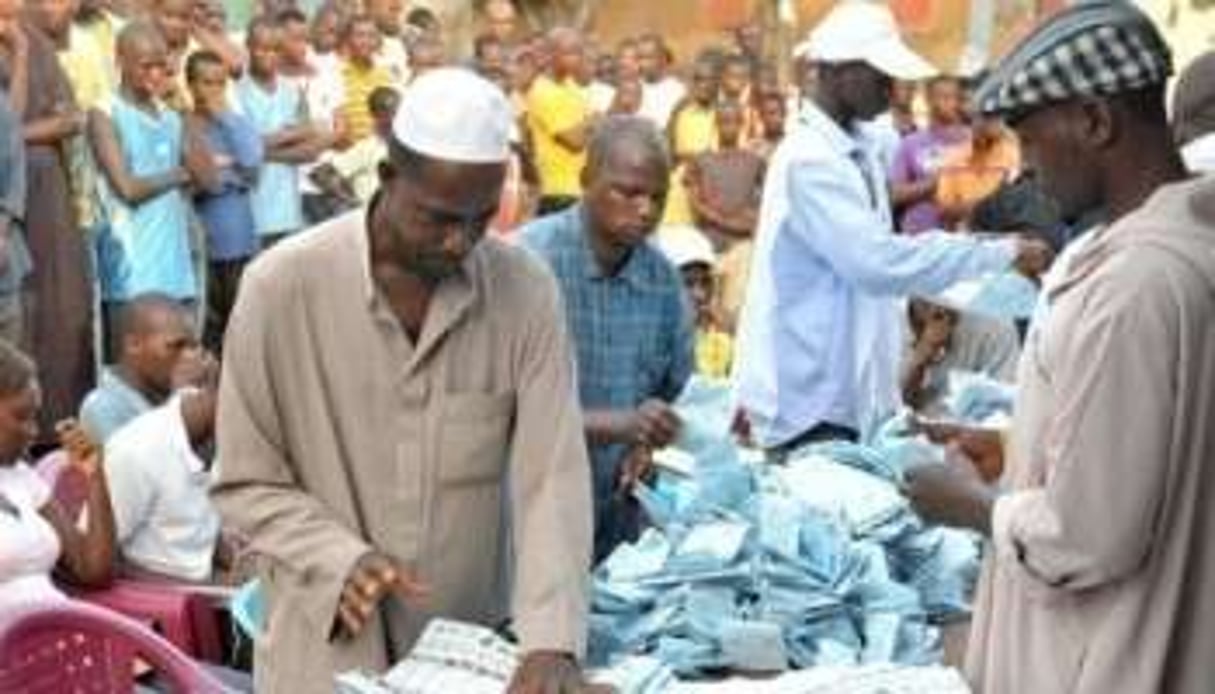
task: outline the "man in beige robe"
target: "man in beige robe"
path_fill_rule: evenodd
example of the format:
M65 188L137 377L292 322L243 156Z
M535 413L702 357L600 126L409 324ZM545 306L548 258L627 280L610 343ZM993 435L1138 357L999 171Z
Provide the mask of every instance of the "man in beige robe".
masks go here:
M509 148L510 106L495 86L463 70L439 69L419 79L400 103L382 190L366 211L349 214L276 247L249 268L228 330L219 408L218 477L212 494L225 520L246 532L264 565L261 576L268 603L265 631L257 639L255 673L258 692L333 692L335 673L356 668L379 672L407 653L429 618L438 615L496 626L508 617L525 655L511 692L573 692L581 685L576 661L584 652L591 534L589 469L563 316L553 276L525 252L481 237L497 206Z
M1019 396L1001 494L984 485L966 457L1003 456L1002 449L967 439L949 463L911 471L907 491L925 518L985 531L992 539L978 593L966 671L972 687L981 694L1208 694L1215 690L1215 508L1210 495L1215 487L1215 179L1189 181L1169 135L1163 103L1171 59L1155 27L1129 2L1079 4L1062 12L1012 53L977 94L980 111L1009 115L1044 186L1073 219L1086 210L1103 209L1109 225L1096 229L1043 289L1047 307L1032 326L1019 371Z

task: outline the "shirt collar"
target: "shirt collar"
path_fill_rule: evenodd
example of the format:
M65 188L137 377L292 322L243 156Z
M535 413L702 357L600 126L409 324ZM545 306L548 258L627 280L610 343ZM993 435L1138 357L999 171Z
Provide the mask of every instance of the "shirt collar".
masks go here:
M852 134L845 130L824 111L811 99L804 99L802 103L799 118L803 126L811 130L826 140L827 144L840 155L851 156L860 151L859 134Z

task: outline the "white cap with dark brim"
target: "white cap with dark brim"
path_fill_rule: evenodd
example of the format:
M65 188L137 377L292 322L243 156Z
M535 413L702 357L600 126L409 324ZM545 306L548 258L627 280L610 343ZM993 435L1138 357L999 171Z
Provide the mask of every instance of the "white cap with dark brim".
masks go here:
M510 102L499 87L466 68L446 67L426 72L405 88L393 124L393 137L401 146L430 158L451 162L475 164L500 163L508 160L510 153L510 136L514 115Z
M795 57L823 63L864 62L892 78L902 80L919 80L934 76L938 71L934 66L906 45L900 33L895 17L886 3L869 0L845 0L839 2L795 49Z

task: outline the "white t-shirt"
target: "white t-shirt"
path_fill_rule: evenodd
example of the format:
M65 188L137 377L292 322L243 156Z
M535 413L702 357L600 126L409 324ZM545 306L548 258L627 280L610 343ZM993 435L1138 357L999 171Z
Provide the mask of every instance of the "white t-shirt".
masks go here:
M643 86L642 102L639 115L652 121L661 131L665 131L675 108L688 92L680 80L672 76L668 76L655 83L645 82Z
M181 396L175 396L166 404L140 416L111 437L105 447L105 467L113 509L118 543L125 560L142 569L188 581L206 581L212 574L212 562L220 528L220 519L207 494L211 475L190 444L181 412Z
M40 514L40 510L51 498L51 489L36 472L22 461L14 465L0 467L0 608L29 602L61 600L65 597L51 584L50 575L60 555L60 542L55 530Z

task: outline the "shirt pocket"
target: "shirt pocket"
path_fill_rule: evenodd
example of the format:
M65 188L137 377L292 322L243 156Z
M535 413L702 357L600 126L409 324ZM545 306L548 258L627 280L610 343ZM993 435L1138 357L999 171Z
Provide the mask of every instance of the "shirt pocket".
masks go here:
M515 408L515 398L513 393L499 394L450 394L444 397L438 441L440 466L438 473L439 482L445 486L475 485L499 482L502 476L508 456L509 436Z

